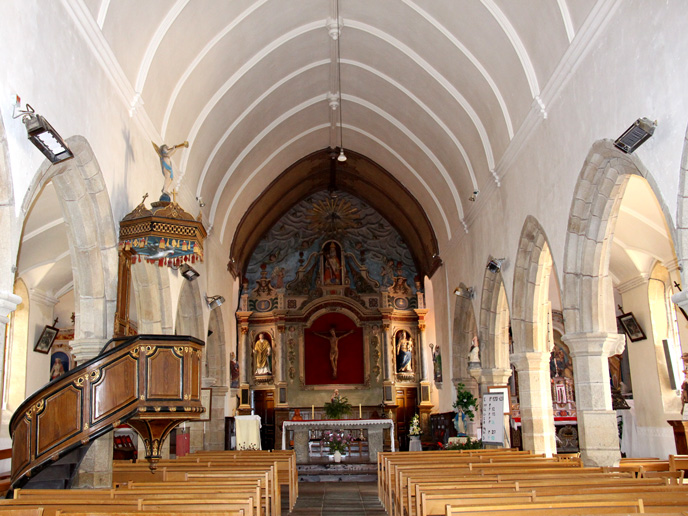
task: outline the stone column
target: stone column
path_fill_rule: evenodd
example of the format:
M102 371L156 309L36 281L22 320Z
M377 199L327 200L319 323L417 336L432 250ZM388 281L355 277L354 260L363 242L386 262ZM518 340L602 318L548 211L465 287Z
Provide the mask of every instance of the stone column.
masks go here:
M107 488L112 486L113 432L109 432L91 443L90 447L79 466L77 474L74 480L74 488ZM107 343L107 339L79 338L70 342L72 353L77 364L80 365L97 356Z
M545 352L524 352L511 355L511 362L515 365L518 375L519 395L521 418L522 440L524 449L532 451L538 454L543 453L550 457L556 453L556 446L549 369L550 354Z
M618 347L624 345L617 333L601 333L585 332L563 335L562 340L569 346L573 363L579 440L582 460L586 466L613 466L620 461L619 441L616 414L612 407L608 363L608 357L617 353Z
M6 327L10 320L9 315L15 311L18 305L22 303L22 298L9 291L0 291L0 335L6 335ZM4 435L8 435L9 420L12 414L9 410L3 410L2 415L2 426ZM7 371L4 363L6 340L2 339L3 344L0 350L0 370ZM2 384L0 387L0 399L5 399L5 395Z

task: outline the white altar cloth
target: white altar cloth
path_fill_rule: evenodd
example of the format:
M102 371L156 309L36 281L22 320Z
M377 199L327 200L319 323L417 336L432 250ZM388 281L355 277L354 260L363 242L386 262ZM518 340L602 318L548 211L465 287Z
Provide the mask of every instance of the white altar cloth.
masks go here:
M236 450L253 449L261 449L261 440L260 436L261 420L260 416L256 415L235 416Z
M380 426L382 429L389 428L391 437L391 451L395 452L394 437L394 424L392 419L349 419L345 420L342 419L338 420L301 420L303 421L288 420L283 422L282 435L282 450L286 450L286 444L287 434L290 429L305 428L309 430L314 429L365 429Z

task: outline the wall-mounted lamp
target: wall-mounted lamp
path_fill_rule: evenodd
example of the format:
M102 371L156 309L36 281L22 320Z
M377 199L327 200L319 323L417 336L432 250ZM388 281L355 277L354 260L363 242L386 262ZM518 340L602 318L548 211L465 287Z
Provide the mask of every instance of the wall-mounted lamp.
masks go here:
M615 146L627 154L634 152L639 146L652 136L657 125L656 121L652 121L645 117L639 119L624 132L614 143Z
M188 264L185 263L181 265L180 270L181 274L185 279L189 281L193 281L201 275Z
M220 306L225 302L225 298L224 297L219 295L210 297L206 295L206 302L210 310L212 310Z
M200 197L196 197L196 199L198 203L201 208L205 207L206 203L204 202L203 198L199 196Z
M469 196L468 200L471 202L475 202L479 193L481 193L477 189L473 191L473 193Z
M486 268L492 273L497 274L495 273L501 272L500 271L505 260L505 258L501 258L499 259L492 259L487 263Z
M21 117L26 127L28 138L53 164L58 163L73 158L73 154L62 138L48 122L45 118L40 115L35 113L34 109L27 103L25 110L18 109L21 103L20 98L17 96L13 114L14 119Z
M474 297L475 292L473 287L456 287L455 291L454 289L454 294L457 296L462 297L466 299L473 299Z

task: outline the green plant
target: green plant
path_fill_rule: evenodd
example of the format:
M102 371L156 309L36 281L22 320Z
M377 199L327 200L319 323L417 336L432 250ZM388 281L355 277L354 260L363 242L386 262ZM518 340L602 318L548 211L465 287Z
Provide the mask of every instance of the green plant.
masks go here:
M326 402L324 405L325 412L328 419L340 419L343 415L351 414L351 406L348 402L347 398L343 396L339 396L338 392L332 397L331 402Z
M453 406L457 411L461 411L472 421L475 415L474 412L478 405L478 401L470 391L466 389L464 383L457 383L457 398L453 405Z

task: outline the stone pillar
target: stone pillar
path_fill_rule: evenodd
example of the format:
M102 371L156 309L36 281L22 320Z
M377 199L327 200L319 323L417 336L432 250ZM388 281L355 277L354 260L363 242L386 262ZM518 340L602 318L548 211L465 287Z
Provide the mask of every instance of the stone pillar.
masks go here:
M113 432L110 432L93 441L80 465L74 481L74 488L112 488ZM77 364L82 364L98 355L108 341L104 339L82 339L71 340L72 354Z
M112 488L112 482L113 439L113 432L108 432L91 443L90 447L79 467L73 483L73 488Z
M511 355L511 362L515 365L518 375L519 395L521 418L522 439L524 450L529 450L538 454L543 453L550 457L556 453L556 447L549 368L550 354L545 352L524 352Z
M6 327L10 320L9 315L15 311L18 305L22 303L22 298L9 291L0 291L0 335L6 336ZM2 410L2 431L3 435L8 435L9 420L13 414L8 410ZM2 339L2 346L0 349L0 371L8 371L4 363L4 358L6 354L5 349L7 343L6 339ZM4 386L0 384L0 399L6 398L3 388Z
M619 441L616 414L612 408L608 361L609 356L617 353L618 347L624 345L617 333L596 332L565 334L562 339L570 349L574 371L578 428L581 457L586 466L613 466L620 461Z
M384 377L384 382L391 382L392 369L390 361L389 324L385 322L382 326L382 343L383 355Z
M207 425L204 437L204 450L224 450L225 434L224 436L225 422L225 407L226 397L229 390L226 386L214 386L212 391L211 418Z
M80 338L74 340L69 343L72 348L72 354L77 364L80 365L100 354L101 351L108 342L106 339L94 339Z

